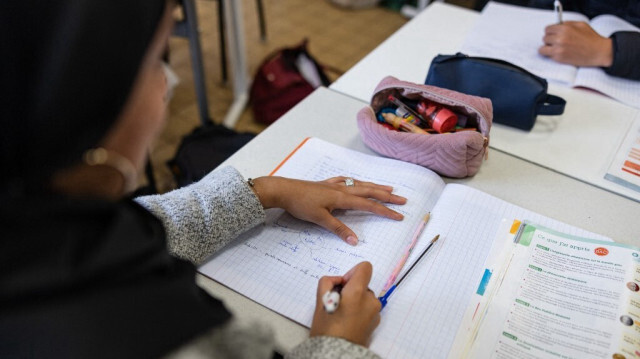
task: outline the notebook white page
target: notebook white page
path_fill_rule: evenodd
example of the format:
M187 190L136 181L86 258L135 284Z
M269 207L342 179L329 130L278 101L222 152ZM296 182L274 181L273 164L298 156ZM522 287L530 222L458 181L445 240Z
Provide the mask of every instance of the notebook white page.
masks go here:
M600 92L617 100L628 105L639 108L640 106L640 81L635 81L607 75L602 69L598 68L581 67L579 68L573 85L596 89ZM613 15L601 15L592 19L590 24L594 30L604 37L608 37L615 32L620 31L631 31L640 32L640 29L625 21Z
M279 211L270 211L267 224L249 232L220 252L200 268L201 272L265 306L306 326L310 326L315 303L315 294L318 277L325 274L340 275L362 260L373 262L374 272L370 287L377 293L381 288L407 243L416 223L426 211L431 211L431 218L407 263L413 263L435 234L441 234L440 239L391 297L382 314L382 320L372 339L371 348L385 358L446 358L472 294L477 286L485 260L502 218L525 218L558 230L577 235L588 233L521 208L466 186L453 184L445 185L438 176L420 166L363 154L312 138L291 156L276 174L309 179L322 179L340 174L394 186L396 193L409 199L406 205L393 207L406 215L402 223L362 213L344 213L338 215L358 233L362 243L355 247L344 244L336 237L310 224L298 221Z
M312 138L296 151L294 155L277 171L276 175L309 180L322 180L339 175L350 176L362 181L367 181L394 186L394 193L409 198L404 206L389 206L404 214L405 218L399 222L368 213L353 211L342 211L333 213L359 236L359 245L352 247L333 234L315 225L295 219L279 210L268 210L266 224L251 230L215 256L200 268L200 272L262 304L306 326L310 326L314 307L317 281L322 275L342 275L356 264L364 260L372 262L374 269L370 286L376 293L380 291L409 241L417 224L435 204L445 184L436 174L422 167L408 163L364 154Z
M465 40L460 51L468 55L495 58L504 60L526 69L534 74L549 80L555 80L567 85L573 84L577 70L576 66L561 64L538 54L539 47L543 45L544 28L556 22L556 17L553 11L534 9L511 5L489 2L482 11L481 15ZM562 19L588 22L588 18L582 14L571 12L565 12Z
M559 63L538 54L539 47L543 45L544 28L557 22L554 11L489 2L483 10L481 15L465 40L460 51L471 56L480 56L501 59L522 67L538 76L570 86L591 88L633 107L640 107L640 82L609 76L599 67L578 67ZM601 36L606 37L617 31L640 31L637 27L613 15L602 15L590 20L580 13L570 12L563 12L563 21L581 21L589 23Z
M385 358L446 358L449 352L472 295L476 290L484 270L484 263L503 218L516 219L526 219L569 234L601 239L606 238L552 219L514 205L472 188L456 184L448 184L432 212L432 218L424 235L428 238L438 233L442 236L426 261L422 260L391 297L387 306L383 312L381 324L375 333L371 348ZM427 243L422 242L407 262L412 263Z

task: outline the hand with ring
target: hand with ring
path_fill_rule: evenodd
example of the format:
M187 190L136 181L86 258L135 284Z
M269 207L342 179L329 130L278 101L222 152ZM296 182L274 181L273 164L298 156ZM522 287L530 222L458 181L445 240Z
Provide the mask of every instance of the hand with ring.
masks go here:
M306 181L274 176L257 178L253 180L253 187L264 208L282 208L295 217L304 220L320 225L338 236L347 243L355 246L358 242L358 237L350 228L332 215L332 210L347 209L366 211L395 220L403 220L403 215L387 207L379 202L401 205L406 203L406 198L394 195L392 187L368 182L358 181L348 177L334 177L321 182Z
M354 179L349 177L344 180L346 186L349 187L355 186L355 181Z

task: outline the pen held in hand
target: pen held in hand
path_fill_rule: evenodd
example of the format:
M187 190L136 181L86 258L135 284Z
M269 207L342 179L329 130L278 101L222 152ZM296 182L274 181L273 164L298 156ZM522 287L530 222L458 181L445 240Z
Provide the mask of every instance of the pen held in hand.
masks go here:
M433 238L431 242L418 258L396 284L395 284L387 291L378 298L381 302L382 306L381 310L386 306L388 298L407 276L416 265L425 255L435 243L439 239L440 235L438 234Z
M557 19L557 24L561 24L563 23L562 14L563 11L562 4L559 0L554 0L554 12L556 13Z
M335 285L332 289L324 294L322 298L323 306L326 312L330 314L337 310L340 302L341 295L342 285Z

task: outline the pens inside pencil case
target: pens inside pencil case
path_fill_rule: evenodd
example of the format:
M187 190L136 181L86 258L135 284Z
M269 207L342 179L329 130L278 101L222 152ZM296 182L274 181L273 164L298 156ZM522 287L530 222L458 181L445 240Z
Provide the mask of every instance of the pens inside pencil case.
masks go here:
M386 306L388 300L391 295L395 290L408 275L417 264L426 254L431 249L438 239L439 239L440 235L439 234L435 236L427 247L420 255L417 259L400 279L399 281L390 287L387 291L383 291L378 298L382 305L381 310Z
M453 133L462 130L479 130L476 128L468 128L464 127L467 121L467 116L453 112L451 109L444 105L424 98L415 100L401 99L390 93L387 97L388 105L380 109L376 114L377 120L387 128L407 132L426 135L435 134Z

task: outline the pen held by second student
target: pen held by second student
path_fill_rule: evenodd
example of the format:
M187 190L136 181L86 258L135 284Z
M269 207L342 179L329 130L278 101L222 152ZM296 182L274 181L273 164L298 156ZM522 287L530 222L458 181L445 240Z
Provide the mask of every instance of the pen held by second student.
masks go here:
M557 17L557 24L562 24L563 22L562 15L563 9L562 4L559 0L555 0L554 3L554 11Z

